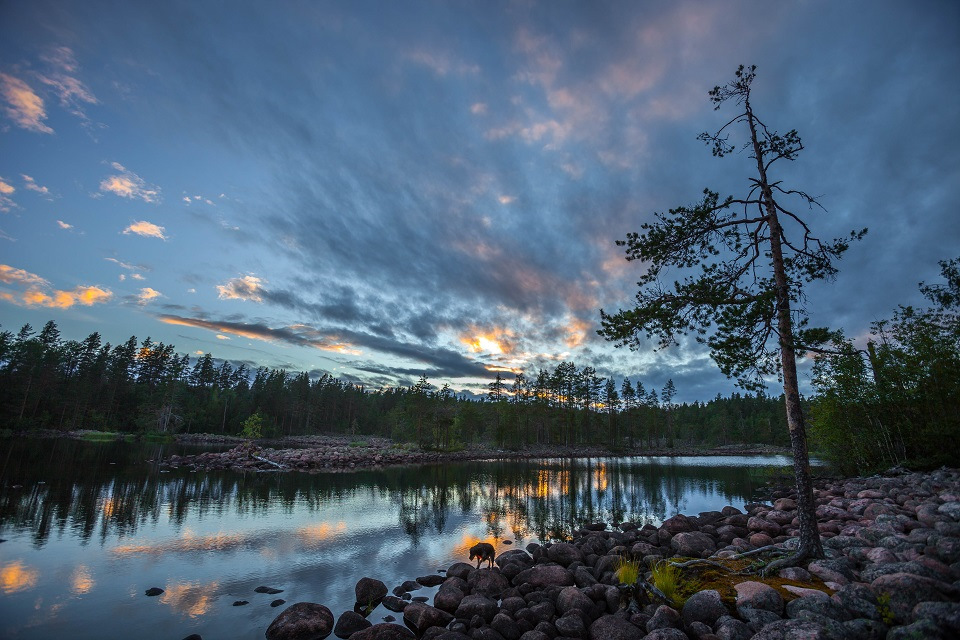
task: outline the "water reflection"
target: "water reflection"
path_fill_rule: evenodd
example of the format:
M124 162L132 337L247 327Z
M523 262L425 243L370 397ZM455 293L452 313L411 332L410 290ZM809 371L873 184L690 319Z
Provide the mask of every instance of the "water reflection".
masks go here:
M260 474L161 472L145 461L162 456L164 445L145 446L52 441L59 453L40 461L35 447L16 441L5 470L0 495L0 530L28 530L35 546L42 547L51 535L72 535L84 543L134 537L140 528L169 522L181 535L160 545L121 544L112 551L117 554L224 551L257 545L252 533L197 533L183 527L189 521L217 520L225 516L254 519L296 512L320 513L327 507L360 498L391 504L404 533L416 544L426 531L444 532L451 514L480 512L490 537L545 540L568 537L574 527L601 520L658 523L675 512L693 512L747 499L769 472L768 468L738 466L752 461L738 458L710 458L694 466L675 458L616 458L589 460L552 459L529 461L480 462L329 474ZM306 547L345 534L353 524L347 519L332 521L324 518L295 529L265 532L272 537L293 538ZM787 464L785 458L772 463ZM365 514L353 514L356 521Z
M529 541L565 538L579 525L604 520L656 524L677 512L694 513L748 501L774 465L787 464L785 459L735 459L608 458L591 460L492 461L326 474L261 474L162 472L147 462L175 452L169 445L98 444L73 441L7 441L0 441L0 460L6 460L0 479L0 538L9 539L0 546L0 627L1 637L99 637L104 617L127 620L141 640L197 633L212 637L259 637L277 612L268 605L275 598L326 603L337 614L353 607L353 584L364 575L376 576L391 586L468 558L469 548L481 540L495 543L500 551L507 540L520 547ZM280 597L254 593L254 588L262 584L284 589ZM165 590L158 598L145 598L143 590L156 585ZM249 606L232 607L235 600L250 600Z

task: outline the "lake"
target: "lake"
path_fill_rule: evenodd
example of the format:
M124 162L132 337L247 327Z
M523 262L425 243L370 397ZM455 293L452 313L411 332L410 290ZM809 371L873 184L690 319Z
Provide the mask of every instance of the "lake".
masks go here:
M336 616L353 607L355 582L365 575L383 580L389 588L468 559L468 548L482 539L495 543L498 552L568 535L578 525L599 521L657 523L677 513L695 514L730 504L742 508L769 477L791 463L783 456L698 457L638 457L469 462L328 474L161 471L150 461L200 450L175 445L85 441L4 439L0 441L0 547L0 638L182 638L194 632L206 638L263 638L266 627L283 607L302 600L326 604ZM391 613L380 606L368 618L375 623ZM276 596L254 592L260 585L284 590ZM159 597L144 596L151 586L165 589ZM275 598L287 600L287 605L270 608ZM432 596L436 588L412 593Z

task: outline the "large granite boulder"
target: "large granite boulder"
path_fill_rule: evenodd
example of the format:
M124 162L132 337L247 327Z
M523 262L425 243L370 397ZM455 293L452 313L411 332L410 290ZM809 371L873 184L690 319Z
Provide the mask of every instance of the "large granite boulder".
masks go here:
M322 640L330 635L334 627L334 617L331 611L326 606L314 603L302 602L292 605L283 611L271 622L266 631L266 640Z
M409 626L420 636L430 627L445 627L454 619L453 615L441 609L419 602L412 602L403 610L403 620Z
M687 625L695 621L704 623L711 627L720 617L729 613L722 601L719 593L715 590L705 590L696 593L685 602L681 612L682 621Z
M355 584L355 590L356 602L362 605L366 605L379 602L388 594L388 590L385 584L379 580L367 577L363 577Z

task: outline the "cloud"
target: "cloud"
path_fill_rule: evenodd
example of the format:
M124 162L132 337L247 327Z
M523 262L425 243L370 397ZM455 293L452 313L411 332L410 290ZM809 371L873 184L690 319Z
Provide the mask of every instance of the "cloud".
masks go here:
M137 221L125 228L122 233L126 235L132 233L140 236L157 238L163 240L167 240L164 227L155 224L147 221Z
M102 180L99 186L100 191L114 194L120 197L131 199L139 199L149 203L159 203L161 199L159 186L149 185L139 176L115 161L111 165L113 169L119 172Z
M305 325L274 328L258 323L249 323L226 321L212 321L203 319L161 314L156 318L167 324L200 328L219 334L227 334L269 342L278 342L336 352L347 353L355 352L350 345L341 341L335 336L326 336Z
M88 120L82 105L100 103L90 90L79 79L72 75L78 70L78 65L72 50L67 47L58 47L40 57L54 69L50 75L39 75L38 79L47 86L58 96L61 106L80 118Z
M48 187L39 185L36 182L33 177L22 173L21 176L24 181L24 185L27 190L33 191L45 196L49 196L50 194Z
M8 212L12 209L18 207L12 199L8 197L17 190L0 176L0 211Z
M43 99L38 95L22 80L4 73L0 72L0 93L7 104L4 108L6 115L20 127L31 131L52 134L54 130L42 122L47 118Z
M419 65L427 68L434 72L437 76L443 77L451 73L458 75L474 75L480 73L480 67L475 64L469 64L459 60L455 59L452 55L438 52L428 51L424 49L417 49L406 54L406 58Z
M71 290L55 290L47 280L35 274L0 263L0 282L25 288L21 291L0 291L0 298L16 305L30 307L37 306L66 309L78 304L88 306L106 302L111 299L113 294L110 290L95 286L80 285Z
M485 103L479 102L471 105L470 110L472 114L477 115L486 115L488 111L488 105Z
M139 295L137 296L139 305L144 305L148 302L163 295L158 291L150 287L146 287L141 289Z
M61 220L56 220L57 224L61 229L66 230L70 230L74 228L74 225L72 225Z
M221 299L231 299L246 300L256 302L262 302L264 291L262 287L264 280L252 275L249 275L232 279L221 285L217 285L218 297Z

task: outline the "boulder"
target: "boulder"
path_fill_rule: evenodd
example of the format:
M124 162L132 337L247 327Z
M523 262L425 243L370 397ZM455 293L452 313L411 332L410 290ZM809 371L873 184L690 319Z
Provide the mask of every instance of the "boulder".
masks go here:
M644 636L645 640L688 640L688 636L681 630L673 628L660 628L662 629L657 629Z
M395 612L402 612L405 607L407 606L408 602L395 596L389 595L382 600L383 606L389 610Z
M406 607L403 612L403 619L406 624L416 631L417 635L422 635L429 627L444 627L454 619L453 615L441 609L423 603L413 602Z
M676 553L681 556L698 558L705 557L716 551L716 545L713 539L708 535L698 531L693 532L683 532L675 534L672 538L670 544Z
M656 610L654 614L646 624L646 630L649 632L659 629L666 628L675 628L679 626L681 618L680 613L674 609L666 605L660 605Z
M586 632L586 628L583 617L578 610L574 610L557 618L553 623L556 630L562 636L574 638L582 638Z
M518 574L512 581L514 585L528 584L534 587L565 586L574 584L573 574L565 568L558 565L537 565Z
M682 609L681 616L684 623L688 625L695 621L702 622L711 627L721 616L729 614L721 599L720 594L715 590L705 590L696 593L687 600Z
M562 566L567 567L572 563L576 561L583 561L584 557L580 550L575 545L568 543L556 543L547 548L547 556L551 561L556 562Z
M334 617L331 611L324 605L306 602L301 602L292 605L283 611L271 622L266 631L266 640L322 640L331 634L334 627Z
M642 635L642 631L637 627L624 618L617 615L603 615L595 620L589 627L589 637L593 640L634 640Z
M388 590L385 584L379 580L367 577L363 577L355 584L355 590L356 602L362 605L379 602L388 594Z
M784 609L784 602L777 590L763 582L747 581L735 585L736 595L736 605L738 610L744 607L769 611L782 616Z
M477 594L473 594L465 597L461 600L454 613L455 617L465 619L471 619L474 615L478 615L488 623L491 621L498 612L499 608L496 601L483 595Z
M467 563L459 562L452 565L447 569L446 574L447 577L457 577L466 580L470 573L476 570L474 566Z
M351 636L351 640L414 640L416 636L409 630L397 624L385 623L380 623L356 632Z
M485 596L491 598L498 599L503 592L510 587L510 583L508 579L500 573L499 569L482 569L473 571L468 577L467 582L471 594L476 594Z
M506 640L518 640L523 633L518 623L508 616L499 612L490 620L490 627Z
M787 616L792 619L800 618L801 611L810 611L816 614L825 616L839 622L851 619L849 612L839 603L823 592L815 592L790 601L786 606Z
M558 594L556 603L557 607L561 614L565 614L570 611L579 610L585 614L589 613L593 607L593 601L579 589L573 586L569 586L562 589Z
M665 530L672 536L682 532L694 531L697 527L690 518L682 514L678 514L664 521L660 528Z
M416 582L425 587L432 587L437 586L443 583L445 579L445 577L438 574L430 574L432 575L423 576L416 578Z
M752 637L752 640L796 640L800 639L807 640L833 640L826 630L815 622L804 620L777 620L766 625Z
M876 594L889 594L890 599L889 606L897 622L901 624L909 622L911 613L915 606L922 602L952 601L958 598L957 589L949 584L933 579L906 573L896 573L882 576L873 581L871 585Z
M372 626L372 623L365 619L363 616L352 611L348 611L343 613L337 621L333 631L334 635L342 639L346 639L358 631Z
M438 608L451 613L456 611L460 603L466 594L464 590L459 587L457 583L453 582L448 582L452 579L448 579L440 588L434 598L434 605Z

